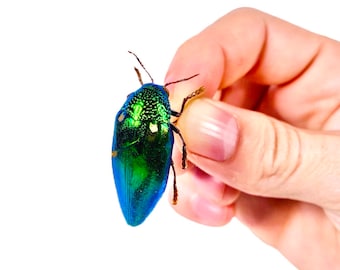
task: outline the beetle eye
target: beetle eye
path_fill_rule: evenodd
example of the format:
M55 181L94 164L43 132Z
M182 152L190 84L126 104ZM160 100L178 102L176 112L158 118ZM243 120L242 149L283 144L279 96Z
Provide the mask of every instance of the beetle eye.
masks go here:
M165 87L163 87L163 88L169 98L169 90Z

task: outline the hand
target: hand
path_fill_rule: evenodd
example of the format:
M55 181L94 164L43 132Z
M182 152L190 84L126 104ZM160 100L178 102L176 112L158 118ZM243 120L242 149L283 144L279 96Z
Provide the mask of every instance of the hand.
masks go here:
M173 85L170 91L172 109L178 109L184 97L201 86L205 87L204 97L191 100L177 123L187 144L189 166L177 179L179 193L178 204L173 208L180 214L199 223L214 226L225 225L234 216L251 229L259 238L276 248L296 266L301 269L332 269L336 266L340 267L340 85L340 46L338 42L313 33L256 10L243 8L229 13L183 44L178 50L168 71L166 83L200 73L195 79ZM174 155L176 159L181 155L178 151Z

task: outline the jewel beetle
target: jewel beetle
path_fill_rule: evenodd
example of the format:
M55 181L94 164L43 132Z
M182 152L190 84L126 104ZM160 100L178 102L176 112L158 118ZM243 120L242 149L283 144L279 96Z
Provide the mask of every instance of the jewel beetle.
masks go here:
M203 91L202 87L193 92L184 99L179 112L171 110L169 100L169 93L166 87L173 84L192 79L199 74L196 74L190 77L167 83L164 86L155 84L153 79L140 60L135 53L129 51L137 60L140 65L149 76L151 83L143 83L139 70L135 67L138 78L142 86L134 92L128 95L127 99L116 115L112 148L112 166L116 188L121 209L125 218L127 223L132 226L140 225L152 211L164 192L167 184L170 168L171 167L174 175L173 186L173 204L177 204L177 198L176 175L172 159L172 152L174 140L173 132L178 134L182 142L182 168L186 168L186 145L182 136L179 130L170 120L171 116L178 117L181 115L188 100L199 95Z

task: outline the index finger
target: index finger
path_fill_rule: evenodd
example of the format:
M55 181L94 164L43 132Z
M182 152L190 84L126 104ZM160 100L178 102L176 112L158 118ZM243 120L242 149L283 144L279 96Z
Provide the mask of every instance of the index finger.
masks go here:
M304 72L314 60L319 52L321 41L320 36L260 11L249 8L240 8L224 16L195 36L185 42L177 51L169 68L166 78L166 82L173 81L199 73L196 78L173 86L170 96L175 108L179 107L184 97L200 86L204 86L206 96L212 97L218 89L225 89L240 79L245 77L253 83L265 85L275 85L284 84L293 80Z

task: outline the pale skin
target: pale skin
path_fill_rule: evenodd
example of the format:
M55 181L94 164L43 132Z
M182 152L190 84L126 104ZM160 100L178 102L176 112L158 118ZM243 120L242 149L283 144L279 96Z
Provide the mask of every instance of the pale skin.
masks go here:
M220 226L226 224L235 216L262 240L277 249L299 269L340 269L340 48L339 42L300 28L277 18L253 9L242 8L229 13L184 43L177 51L167 73L165 83L199 73L193 80L169 86L172 109L177 110L184 96L203 85L206 90L201 97L190 102L179 119L177 124L187 144L189 165L185 171L177 167L178 202L173 208L180 214L196 222L211 226ZM175 164L180 164L180 150L174 152Z

